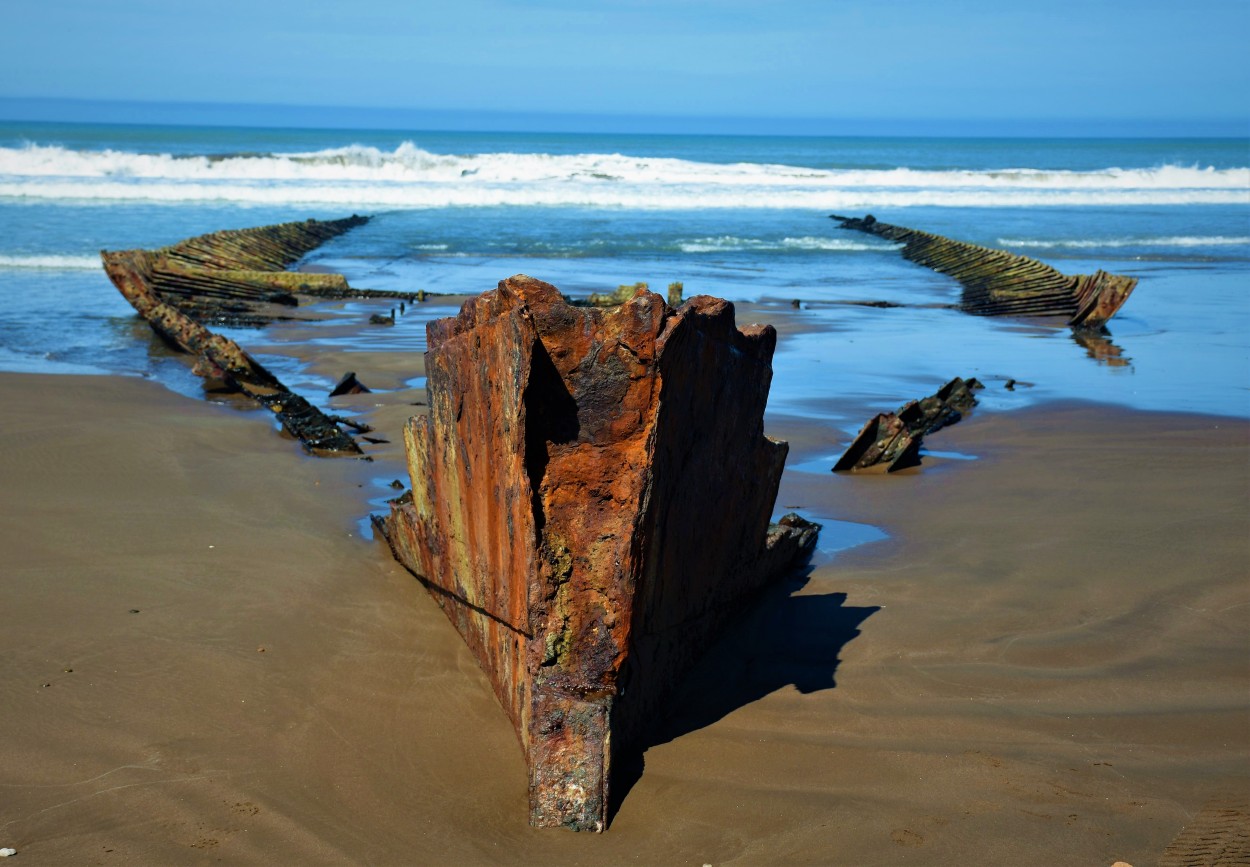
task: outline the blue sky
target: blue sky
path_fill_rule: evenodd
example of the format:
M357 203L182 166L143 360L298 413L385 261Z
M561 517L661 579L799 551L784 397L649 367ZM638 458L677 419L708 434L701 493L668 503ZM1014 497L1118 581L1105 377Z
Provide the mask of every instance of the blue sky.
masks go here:
M158 0L6 0L0 36L0 97L319 105L471 112L494 111L690 117L895 119L916 121L1021 119L1211 121L1243 129L1250 117L1250 0L1097 0L1052 2L797 0L626 0L598 3L588 0L460 0L444 3L361 0L352 3L220 0L194 4Z

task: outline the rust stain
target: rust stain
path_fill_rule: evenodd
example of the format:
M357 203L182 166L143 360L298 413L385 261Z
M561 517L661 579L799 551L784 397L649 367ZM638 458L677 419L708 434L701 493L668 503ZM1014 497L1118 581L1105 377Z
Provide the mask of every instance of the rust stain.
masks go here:
M530 820L535 825L602 831L607 821L613 761L634 748L676 682L724 624L762 588L811 553L818 527L791 515L780 526L769 523L788 446L763 436L763 418L776 335L769 325L737 329L731 303L700 295L675 310L656 294L641 289L615 308L573 307L550 285L519 274L464 305L458 316L428 325L427 379L431 412L409 421L404 433L412 488L378 524L397 557L424 582L479 660L516 729L529 766Z

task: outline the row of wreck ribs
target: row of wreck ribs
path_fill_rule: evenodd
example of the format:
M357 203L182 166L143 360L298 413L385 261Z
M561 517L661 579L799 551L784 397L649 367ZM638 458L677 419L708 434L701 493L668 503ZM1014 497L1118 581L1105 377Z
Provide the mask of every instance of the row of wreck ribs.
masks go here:
M329 240L367 223L369 217L355 216L331 221L308 220L239 230L225 230L190 238L164 248L102 253L107 271L110 263L124 256L142 276L147 289L182 313L203 324L232 325L261 325L289 316L289 309L300 305L302 295L315 300L370 297L407 298L410 294L352 288L342 274L287 271L293 263Z
M282 317L281 308L299 306L301 295L319 299L370 296L396 297L396 293L382 293L352 289L342 275L299 273L284 270L328 240L367 222L368 218L355 216L335 221L310 220L241 230L227 230L199 236L156 250L137 249L101 252L104 269L115 286L164 341L196 358L195 373L248 396L274 413L284 430L301 441L308 450L317 455L362 454L358 444L340 425L351 423L327 415L284 385L276 376L228 338L210 330L205 323L239 325L260 324Z
M518 275L465 304L457 317L429 323L426 362L430 413L408 420L403 435L412 489L374 520L397 558L423 582L473 651L516 730L527 760L531 824L602 831L612 806L613 768L632 761L676 684L723 628L762 589L809 558L820 527L791 514L769 524L788 447L762 434L776 334L770 325L737 328L730 303L702 295L675 307L642 288L616 307L572 306L552 285ZM340 275L312 275L284 270L317 245L364 222L354 217L340 221L294 223L200 236L166 248L102 253L105 269L117 287L162 338L197 357L196 372L243 392L270 409L313 454L360 454L341 424L293 393L231 340L210 331L206 323L252 324L272 320L301 297L409 296L352 289ZM875 222L870 218L843 224L906 243L904 254L962 280L969 312L1066 313L1077 327L1099 327L1133 288L1127 277L1069 278L1033 261ZM898 466L917 450L920 435L955 419L974 402L971 382L957 381L862 433L847 455Z
M1099 271L1092 275L1066 275L1036 259L879 221L872 216L854 218L830 215L843 228L860 231L903 244L901 254L909 260L952 277L964 287L959 309L976 315L999 316L1063 316L1074 329L1100 330L1121 307L1137 284L1136 278Z

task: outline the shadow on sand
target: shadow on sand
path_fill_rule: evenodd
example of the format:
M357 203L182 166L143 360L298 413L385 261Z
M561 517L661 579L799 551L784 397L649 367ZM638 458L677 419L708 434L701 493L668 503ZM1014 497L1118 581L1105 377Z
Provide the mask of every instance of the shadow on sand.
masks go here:
M660 745L712 724L736 710L790 685L804 694L835 688L840 650L860 633L859 627L880 606L845 606L847 594L795 595L809 581L810 568L768 590L744 617L732 625L677 687L668 717L658 722L645 742L645 748ZM633 786L642 775L644 760L642 753L615 757L610 822Z

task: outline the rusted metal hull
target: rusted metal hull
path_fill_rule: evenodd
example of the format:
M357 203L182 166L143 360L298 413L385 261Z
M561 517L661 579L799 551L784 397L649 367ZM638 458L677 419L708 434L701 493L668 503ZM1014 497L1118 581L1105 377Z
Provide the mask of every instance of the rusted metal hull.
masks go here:
M994 316L1065 316L1073 328L1099 330L1122 306L1137 283L1136 278L1111 274L1100 270L1093 275L1066 275L1037 260L1005 251L971 244L922 231L879 222L871 214L861 219L833 215L843 228L858 230L903 244L902 255L909 260L956 278L964 288L959 308L972 314Z
M956 377L941 387L934 395L906 403L895 413L879 413L865 425L833 468L833 472L877 473L892 472L920 464L920 448L924 436L959 421L977 402L973 391L982 387L976 379L964 379Z
M607 822L614 764L636 749L682 673L696 660L720 628L762 588L809 555L819 528L794 516L768 524L788 446L764 437L762 424L776 336L770 326L736 329L731 304L707 297L693 298L676 311L645 290L614 309L573 308L548 284L518 275L466 304L457 317L429 324L426 360L431 414L410 420L404 433L412 488L378 524L397 558L424 582L477 657L518 734L529 767L530 823L601 831Z
M347 285L341 275L304 275L276 270L286 267L326 240L365 222L367 218L356 217L332 222L310 221L204 235L160 250L102 251L104 270L121 293L166 342L196 357L195 372L243 393L273 412L286 431L300 440L309 452L320 455L361 454L360 447L334 420L289 389L233 341L209 330L201 319L235 322L268 321L271 317L258 313L261 304L294 303L294 298L277 287L305 291L307 279L321 286Z

